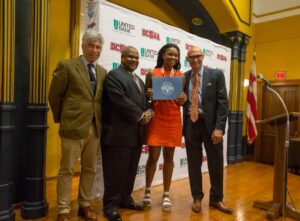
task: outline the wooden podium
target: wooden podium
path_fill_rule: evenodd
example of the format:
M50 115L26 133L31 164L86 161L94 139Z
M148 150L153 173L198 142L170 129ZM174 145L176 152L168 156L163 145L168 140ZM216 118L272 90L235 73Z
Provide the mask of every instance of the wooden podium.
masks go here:
M266 123L274 125L275 121L278 126L278 134L279 150L275 149L274 164L274 172L273 195L273 201L267 201L255 200L253 206L256 208L267 210L267 219L273 220L282 215L284 210L286 216L300 221L300 212L294 209L289 205L284 202L285 187L284 189L284 179L286 160L285 138L286 122L286 114L282 114L263 120L256 121L257 124L264 124ZM294 120L300 117L300 112L289 112L290 121Z

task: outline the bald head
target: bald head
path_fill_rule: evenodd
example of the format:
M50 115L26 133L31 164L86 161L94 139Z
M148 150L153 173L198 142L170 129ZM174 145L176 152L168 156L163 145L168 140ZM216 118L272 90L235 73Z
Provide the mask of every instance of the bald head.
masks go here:
M194 45L190 47L187 53L187 60L189 63L194 73L195 72L199 72L202 67L203 55L202 51L200 47Z
M125 70L129 72L133 72L138 66L139 62L139 55L138 51L135 47L129 46L127 46L122 50L121 55L121 63L125 69Z
M121 57L127 56L127 55L133 51L134 51L138 52L136 48L132 46L128 46L124 47L124 48L121 53Z
M188 49L187 55L189 58L190 54L201 54L202 56L202 49L200 47L193 45Z

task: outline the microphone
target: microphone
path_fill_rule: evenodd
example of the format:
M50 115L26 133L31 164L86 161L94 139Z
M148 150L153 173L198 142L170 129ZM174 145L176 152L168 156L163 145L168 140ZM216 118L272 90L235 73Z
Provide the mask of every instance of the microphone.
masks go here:
M267 86L271 87L271 83L266 79L264 78L262 74L259 73L257 74L256 75L257 78L262 80L266 86Z

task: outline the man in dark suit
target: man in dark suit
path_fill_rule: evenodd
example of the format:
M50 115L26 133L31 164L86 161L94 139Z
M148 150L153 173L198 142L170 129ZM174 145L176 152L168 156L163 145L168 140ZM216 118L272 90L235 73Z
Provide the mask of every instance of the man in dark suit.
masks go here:
M118 212L119 207L137 210L143 210L143 206L135 203L131 196L133 189L138 164L145 136L145 126L153 115L151 110L147 110L147 103L144 84L140 78L133 71L138 67L139 61L139 54L136 48L128 46L123 49L121 56L121 65L115 70L110 71L104 81L102 120L103 118L102 143L102 152L104 183L104 189L103 208L104 214L110 221L120 221L122 220Z
M65 60L59 62L53 73L53 77L49 91L49 101L53 116L54 122L60 123L59 134L61 138L61 146L62 156L57 181L57 200L58 214L57 221L68 221L70 218L70 209L72 186L73 169L76 162L80 157L81 171L79 187L78 200L79 206L78 215L89 221L97 221L96 213L90 209L91 192L94 181L96 160L97 154L100 148L101 116L101 110L102 90L104 78L106 74L106 70L96 63L101 53L103 42L102 36L97 32L92 30L85 33L82 39L82 47L83 55L75 59Z
M226 207L223 203L223 143L222 136L224 135L228 109L228 101L224 75L220 70L203 67L202 63L204 57L200 48L193 45L188 51L187 58L192 69L185 73L186 83L184 90L188 97L188 102L185 103L183 111L183 132L185 139L188 163L188 169L190 182L190 186L193 199L192 210L198 213L201 211L201 201L204 196L202 188L202 173L201 169L203 153L202 152L202 144L203 142L207 156L207 160L211 186L209 200L210 205L225 213L232 214L232 209Z

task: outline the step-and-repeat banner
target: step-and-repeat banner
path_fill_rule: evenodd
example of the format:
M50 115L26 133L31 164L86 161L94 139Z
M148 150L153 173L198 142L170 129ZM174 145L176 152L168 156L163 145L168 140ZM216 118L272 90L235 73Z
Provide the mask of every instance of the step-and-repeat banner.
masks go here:
M176 43L180 49L180 53L181 71L184 72L190 69L189 64L186 59L187 50L193 45L201 47L205 56L203 63L208 67L221 69L225 76L227 89L229 89L230 73L231 49L208 40L191 34L181 29L166 24L155 19L135 12L105 1L94 1L88 3L86 7L85 28L98 30L104 38L104 44L99 63L109 71L118 67L120 63L122 49L128 45L134 46L140 52L140 62L138 67L135 72L144 80L148 69L155 66L159 49L167 43ZM187 160L184 142L183 140L182 146L176 148L174 158L174 165L173 180L184 178L188 177L187 166ZM145 166L148 155L148 147L144 145L136 176L135 189L141 188L145 186ZM99 159L98 169L94 193L96 197L101 197L103 189L101 167L101 159ZM161 155L158 163L156 173L152 185L161 184L163 179L162 175L163 159ZM224 135L224 165L227 166L227 139ZM203 164L202 168L203 172L207 171L206 155L204 150Z

